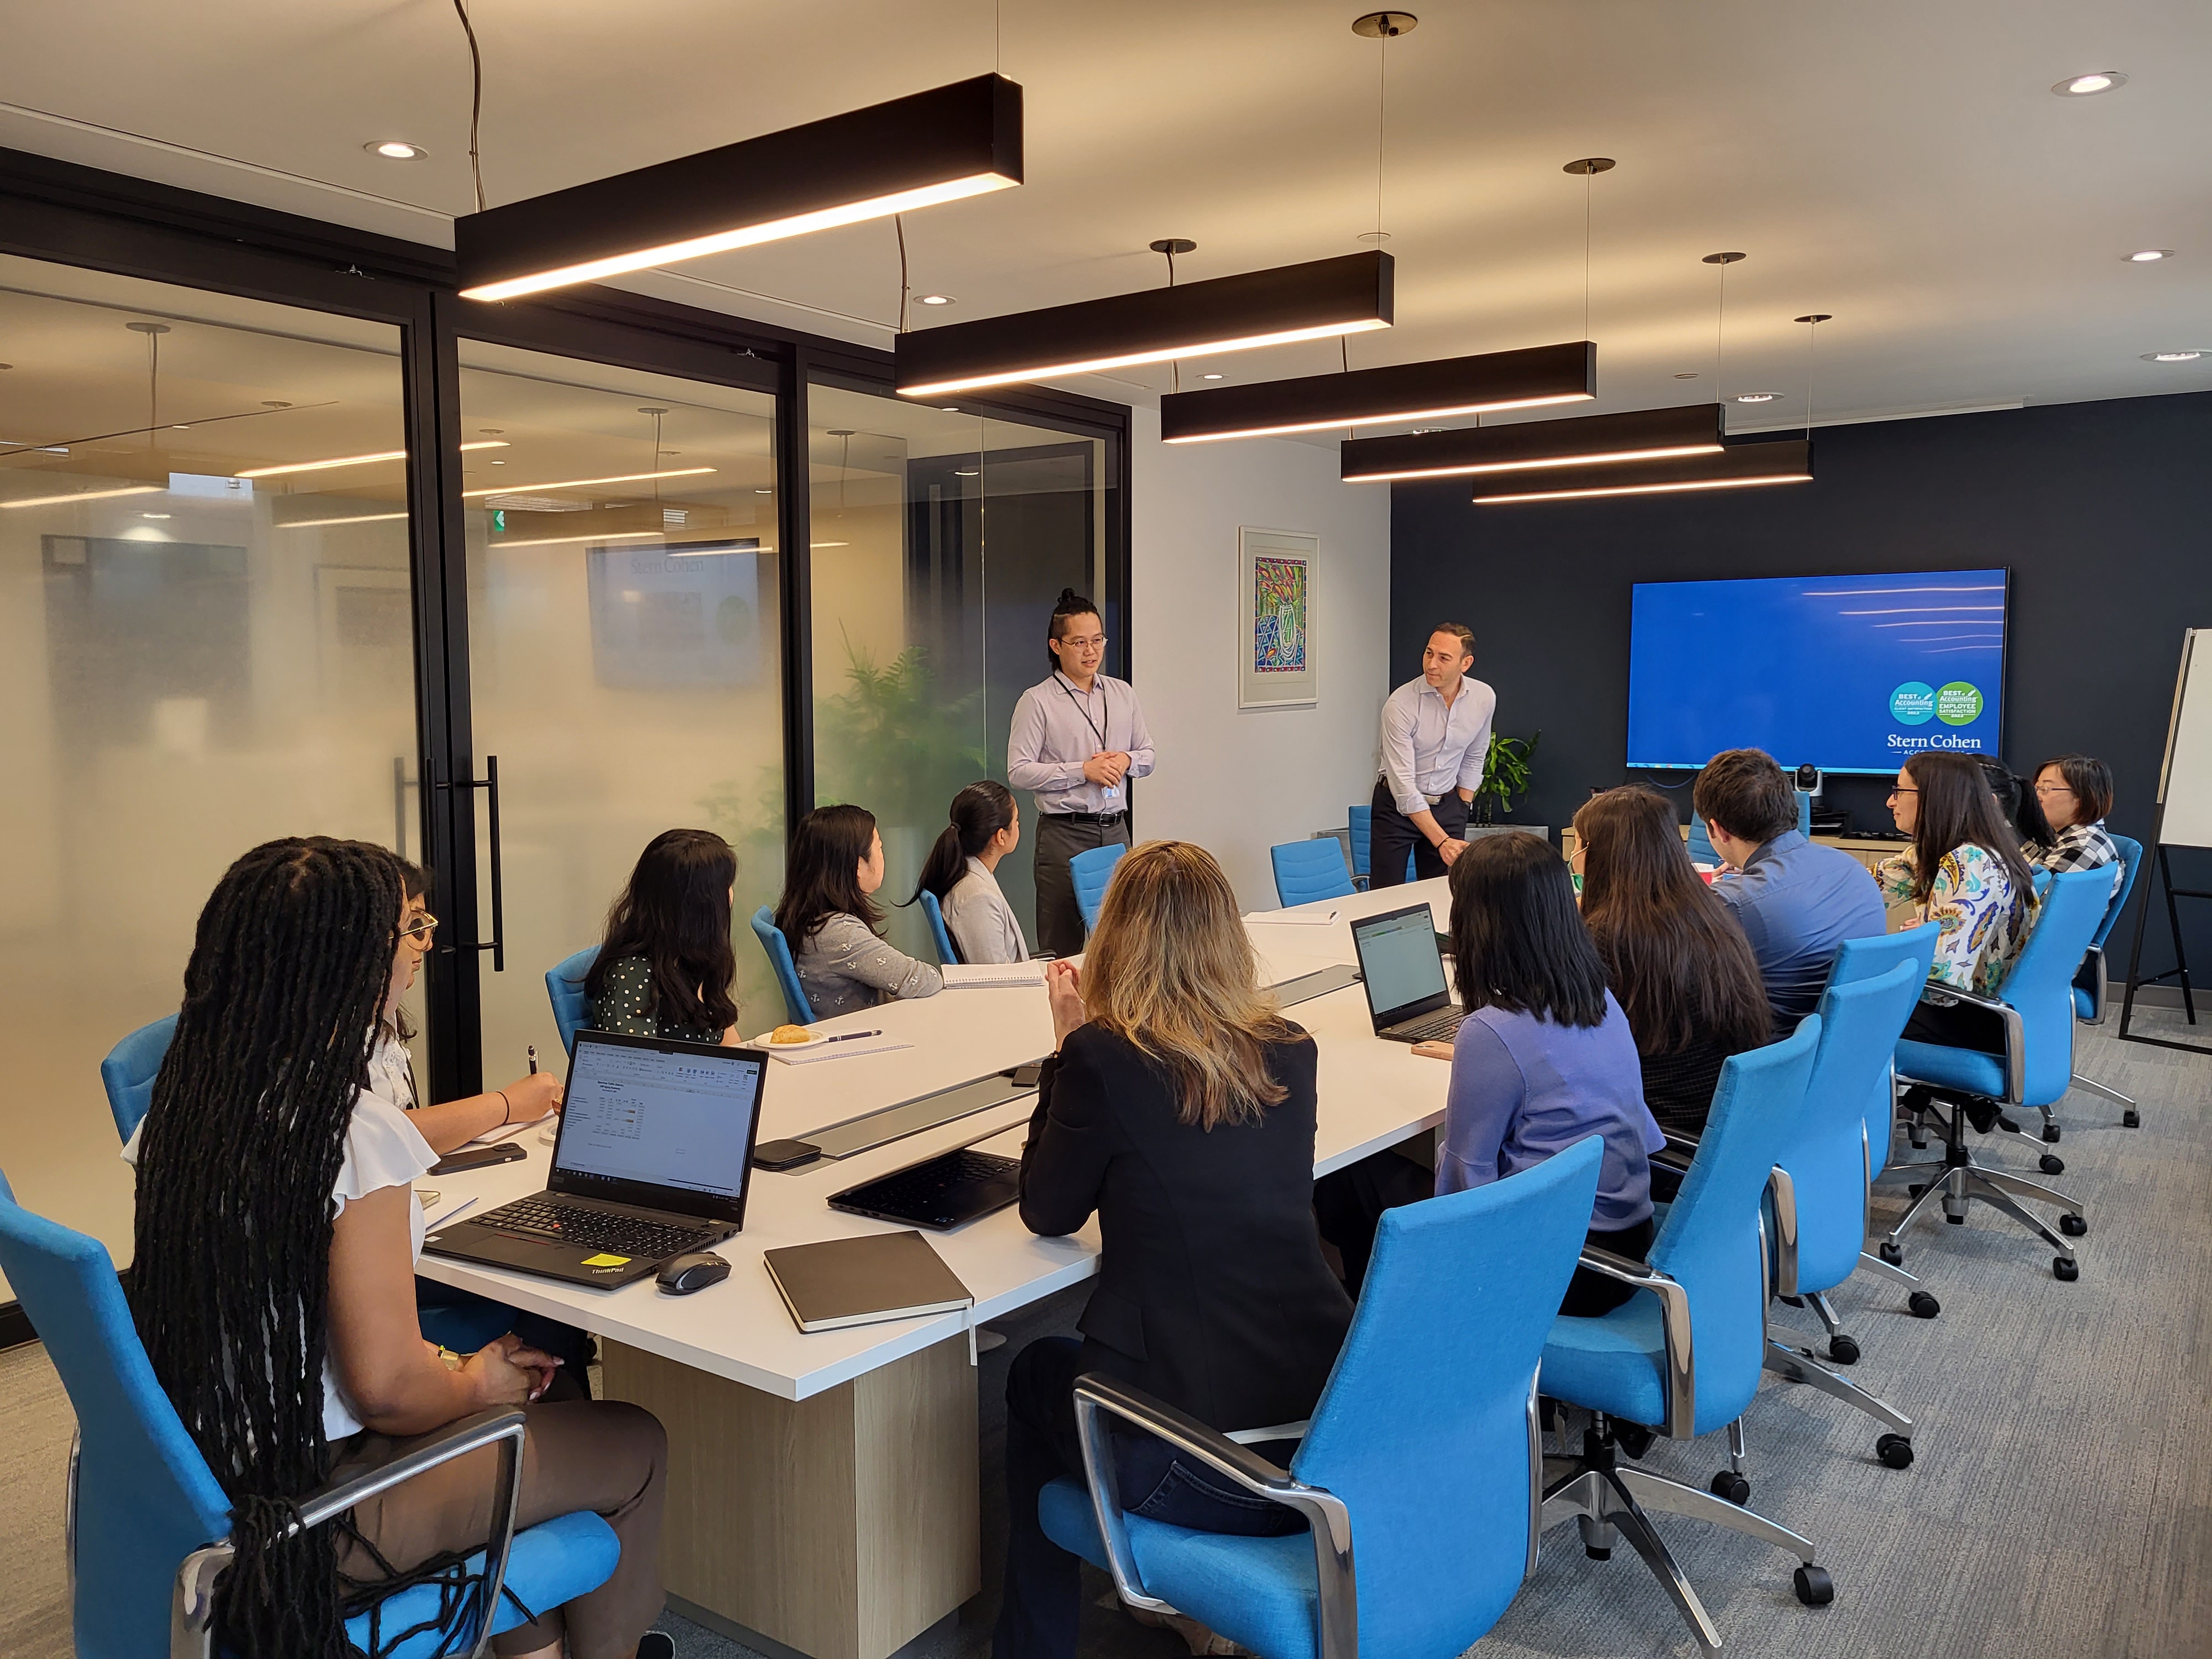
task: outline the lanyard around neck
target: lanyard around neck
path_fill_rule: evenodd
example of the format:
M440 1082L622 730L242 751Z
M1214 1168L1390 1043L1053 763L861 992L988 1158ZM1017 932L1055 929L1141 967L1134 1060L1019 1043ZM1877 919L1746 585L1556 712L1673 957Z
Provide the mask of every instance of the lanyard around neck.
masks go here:
M1106 732L1098 721L1093 720L1087 707L1085 699L1079 698L1060 672L1055 670L1055 682L1092 731L1101 750L1107 748ZM1097 689L1102 706L1106 702L1102 683L1095 678L1092 684ZM1110 708L1106 712L1106 723L1110 726Z

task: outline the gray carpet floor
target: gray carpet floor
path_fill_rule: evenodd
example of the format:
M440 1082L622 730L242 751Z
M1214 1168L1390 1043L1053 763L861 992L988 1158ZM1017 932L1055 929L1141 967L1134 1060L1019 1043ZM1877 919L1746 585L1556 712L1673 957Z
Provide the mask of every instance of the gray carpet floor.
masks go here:
M1915 1466L1894 1472L1874 1459L1875 1422L1807 1389L1769 1380L1747 1417L1754 1507L1815 1540L1838 1586L1832 1606L1808 1611L1790 1593L1790 1559L1748 1539L1673 1516L1656 1521L1735 1653L1892 1659L2187 1659L2212 1654L2212 1060L2113 1040L2110 1027L2081 1032L2079 1067L2142 1102L2144 1127L2118 1128L2117 1109L2078 1089L2060 1107L2065 1174L2048 1179L2081 1200L2089 1220L2078 1283L2054 1281L2046 1246L1980 1206L1964 1227L1924 1218L1906 1242L1907 1264L1943 1302L1940 1318L1920 1322L1904 1312L1903 1290L1860 1276L1834 1297L1865 1356L1850 1375L1917 1419ZM61 1555L61 1474L71 1425L68 1404L40 1350L0 1354L0 1558L10 1565L0 1611L0 1654L32 1659L69 1654ZM1599 1659L1698 1651L1648 1571L1625 1547L1604 1565L1586 1560L1571 1527L1548 1534L1541 1563L1500 1624L1472 1650L1479 1658ZM1011 1341L982 1360L985 1589L951 1626L915 1645L910 1659L981 1659L997 1606L1005 1523L1000 1470L1006 1366L1027 1340L1073 1330L1080 1290L1000 1322ZM1172 1659L1183 1644L1119 1613L1104 1577L1090 1574L1082 1648L1086 1659ZM1686 1445L1659 1441L1646 1466L1701 1486L1724 1460L1717 1434ZM753 1659L750 1650L670 1615L682 1659ZM1984 1158L2034 1176L2036 1149L2003 1138L1979 1143ZM2159 1012L2142 1029L2179 1028L2179 1016ZM1878 1199L1877 1224L1899 1206Z

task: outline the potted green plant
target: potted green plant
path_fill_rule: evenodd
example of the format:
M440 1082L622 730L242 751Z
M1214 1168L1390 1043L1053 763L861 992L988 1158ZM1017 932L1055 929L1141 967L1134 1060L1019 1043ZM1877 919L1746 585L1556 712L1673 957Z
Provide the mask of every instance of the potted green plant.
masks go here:
M1474 796L1468 833L1469 837L1516 830L1549 836L1549 827L1504 822L1506 816L1531 787L1533 758L1542 735L1540 728L1534 735L1523 739L1492 732L1486 758L1483 779Z

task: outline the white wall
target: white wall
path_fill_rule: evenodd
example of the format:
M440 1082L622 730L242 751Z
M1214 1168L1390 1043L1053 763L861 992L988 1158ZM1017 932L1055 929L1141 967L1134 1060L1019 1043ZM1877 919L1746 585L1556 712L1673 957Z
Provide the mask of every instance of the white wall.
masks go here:
M1159 443L1157 411L1132 410L1132 668L1158 754L1156 773L1135 788L1135 827L1140 838L1182 838L1202 843L1222 861L1246 910L1277 907L1267 848L1346 824L1348 806L1369 799L1376 774L1379 708L1392 683L1387 656L1389 590L1389 489L1340 483L1335 447L1270 438L1171 447ZM1239 710L1237 670L1241 643L1236 533L1239 525L1317 534L1321 541L1312 641L1320 684L1316 707Z

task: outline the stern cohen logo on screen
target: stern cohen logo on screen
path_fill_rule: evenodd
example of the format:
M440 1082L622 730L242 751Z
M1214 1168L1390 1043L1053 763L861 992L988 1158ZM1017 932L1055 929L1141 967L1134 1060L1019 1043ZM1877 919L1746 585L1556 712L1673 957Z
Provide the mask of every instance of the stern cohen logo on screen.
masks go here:
M1981 718L1986 702L1979 689L1970 682L1953 681L1938 689L1914 680L1899 685L1890 694L1890 714L1899 725L1917 726L1936 719L1950 726L1965 726ZM1982 745L1980 738L1947 733L1920 737L1892 732L1887 740L1890 750L1899 751L1930 750L1979 750Z

